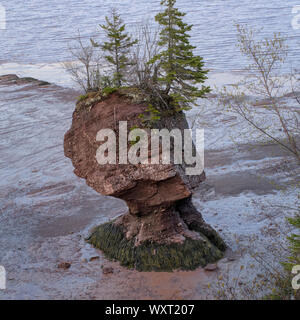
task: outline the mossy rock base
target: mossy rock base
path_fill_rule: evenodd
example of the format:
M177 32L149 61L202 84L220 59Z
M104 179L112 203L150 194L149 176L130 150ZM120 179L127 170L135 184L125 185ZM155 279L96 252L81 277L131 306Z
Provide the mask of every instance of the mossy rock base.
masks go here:
M134 245L134 240L127 240L121 227L116 225L112 222L98 226L87 240L90 244L103 251L107 258L119 261L121 265L130 268L135 268L139 271L159 271L188 270L193 270L200 266L203 267L208 264L216 261L223 257L223 253L201 234L205 241L201 240L195 240L188 238L182 244L176 243L166 245L162 244L146 242L136 247Z

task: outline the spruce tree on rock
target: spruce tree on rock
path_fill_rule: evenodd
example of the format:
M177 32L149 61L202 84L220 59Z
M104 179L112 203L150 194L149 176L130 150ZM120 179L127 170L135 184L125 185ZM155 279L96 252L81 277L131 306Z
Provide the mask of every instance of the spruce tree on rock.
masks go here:
M189 40L190 36L188 33L192 29L192 25L189 25L183 22L183 17L186 15L174 7L176 0L162 0L160 4L166 6L165 11L156 15L155 20L161 25L160 40L158 44L162 47L162 51L153 58L151 62L158 62L160 67L160 73L157 80L160 84L164 93L173 97L178 109L189 109L191 103L195 104L197 98L203 97L206 93L210 92L210 88L203 85L207 78L206 75L208 71L203 69L204 64L202 57L194 55L193 50L196 48L190 44ZM201 89L197 86L202 83Z
M106 53L105 58L109 64L113 66L114 72L113 77L114 83L116 87L120 87L125 79L125 76L124 76L126 68L130 63L128 56L129 51L131 47L137 43L137 40L132 40L131 38L125 30L125 25L122 20L116 9L112 9L111 17L105 17L107 23L99 26L105 31L107 40L101 46L91 39L92 44L96 47L100 47Z

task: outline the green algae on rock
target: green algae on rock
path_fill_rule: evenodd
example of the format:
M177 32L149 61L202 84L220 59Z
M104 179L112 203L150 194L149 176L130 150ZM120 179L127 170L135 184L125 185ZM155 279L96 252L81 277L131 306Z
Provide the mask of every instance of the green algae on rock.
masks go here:
M177 269L186 270L193 270L200 266L203 267L222 258L223 254L215 245L211 244L207 238L203 235L201 240L195 240L190 238L186 238L183 243L179 243L161 244L148 241L136 247L133 240L127 240L121 226L115 225L113 221L96 227L88 239L90 244L103 251L107 258L119 261L121 265L130 268L134 268L140 271L162 271L169 272Z

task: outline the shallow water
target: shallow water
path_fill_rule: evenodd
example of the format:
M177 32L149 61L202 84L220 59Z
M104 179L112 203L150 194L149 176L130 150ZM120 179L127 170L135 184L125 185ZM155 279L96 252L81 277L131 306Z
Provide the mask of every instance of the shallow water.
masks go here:
M69 56L67 48L69 43L77 34L78 29L88 42L91 36L97 35L101 38L98 25L109 12L111 6L117 7L131 28L148 18L152 22L154 16L160 9L160 0L101 0L97 1L91 0L51 0L33 0L25 2L18 0L0 1L6 9L7 21L6 30L0 30L0 63L12 62L25 65L31 64L52 63L68 60ZM197 52L203 56L209 68L221 71L238 70L244 67L245 63L235 46L236 36L234 22L246 23L253 27L264 27L264 34L269 35L275 32L280 32L288 37L288 42L290 49L290 55L289 62L296 66L300 30L293 30L291 23L293 17L292 10L293 6L300 4L299 0L290 0L286 1L276 0L265 1L257 0L250 1L244 0L212 0L177 0L177 7L187 12L186 21L194 25L192 33L192 41L197 47Z

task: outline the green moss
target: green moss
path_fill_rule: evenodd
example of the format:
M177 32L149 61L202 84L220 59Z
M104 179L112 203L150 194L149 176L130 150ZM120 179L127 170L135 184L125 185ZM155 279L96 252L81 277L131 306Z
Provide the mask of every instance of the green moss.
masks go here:
M108 96L113 93L117 91L117 88L111 87L107 87L102 90L102 95L106 97L107 96Z
M170 271L178 269L185 270L192 270L200 266L204 266L209 263L215 262L223 256L222 252L213 245L207 239L206 243L200 240L187 239L181 244L175 243L168 245L146 242L137 247L134 246L134 240L127 240L121 227L117 226L112 222L101 225L96 228L88 239L89 243L102 250L108 258L118 260L124 266L130 268L135 268L139 271Z
M77 98L76 109L77 112L84 111L82 110L89 112L92 106L101 101L102 99L102 97L100 93L98 92L89 92L89 93L82 95L81 95Z
M88 94L83 94L85 95L81 95L77 98L77 102L81 102L87 99L89 96Z

